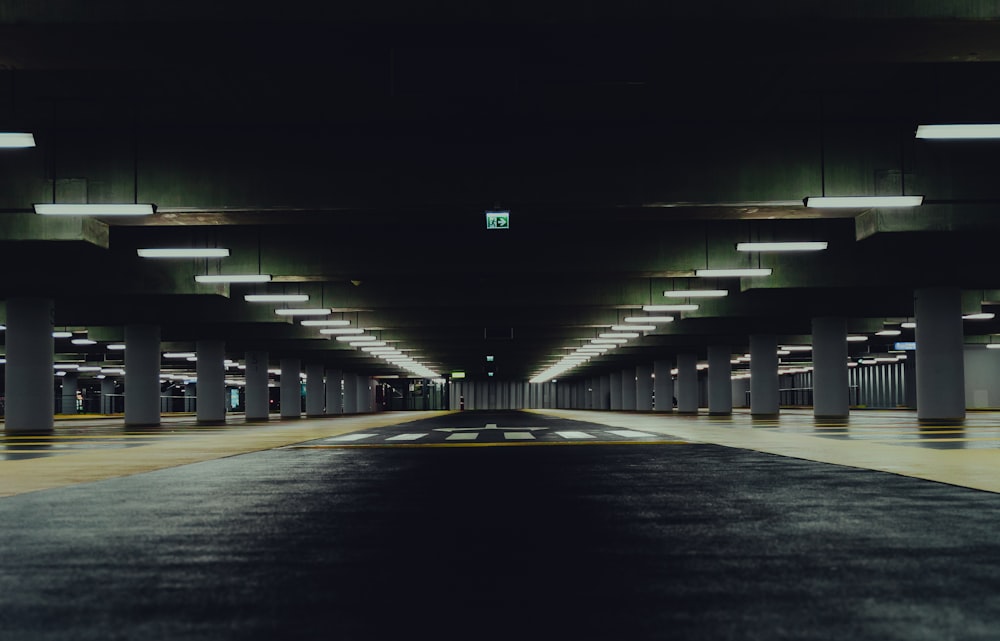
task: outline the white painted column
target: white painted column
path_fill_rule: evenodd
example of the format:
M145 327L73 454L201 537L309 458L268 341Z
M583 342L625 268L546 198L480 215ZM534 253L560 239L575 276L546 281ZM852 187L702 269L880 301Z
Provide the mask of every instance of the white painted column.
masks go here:
M308 363L306 367L306 413L307 417L318 417L324 414L325 399L324 372L324 366L320 363Z
M327 369L325 374L326 378L325 395L325 415L339 415L344 412L343 391L342 387L343 373L340 369Z
M125 327L125 399L124 406L126 426L160 426L160 327L153 325L130 325Z
M613 411L619 411L623 408L622 401L622 375L620 371L616 371L609 374L610 409Z
M677 409L679 414L697 414L699 405L699 393L697 364L698 358L696 353L682 353L677 355L677 369L678 369L676 394L677 398Z
M780 410L777 341L775 335L754 335L750 337L751 371L751 415L763 417L778 415Z
M653 369L650 365L641 365L636 367L636 383L635 387L636 391L636 410L642 412L647 412L652 411L653 407L652 392L653 394L653 381L652 377Z
M732 414L733 403L732 390L732 379L731 350L730 346L713 345L708 347L708 402L710 415L723 416Z
M916 289L914 300L914 307L916 327L915 336L917 352L916 373L917 399L917 416L919 421L952 423L965 421L965 395L963 337L961 291L953 286Z
M302 413L301 384L301 361L297 358L280 358L279 365L281 371L280 378L280 418L285 419L293 419L300 418Z
M245 357L245 377L246 381L245 394L245 420L250 421L267 421L269 417L270 405L269 401L268 374L269 359L267 351L247 351Z
M5 433L10 434L48 433L54 429L54 373L53 304L50 299L38 298L12 298L7 300L5 392Z
M196 415L198 424L221 424L225 422L225 349L223 340L211 339L213 340L200 340L196 342L197 360L196 364L197 380L197 403Z
M674 384L671 372L673 365L672 361L664 360L656 360L653 367L655 379L654 382L654 407L657 412L673 412Z
M845 418L849 416L849 401L848 351L846 322L845 318L823 317L812 319L813 377L813 395L814 417L819 418Z

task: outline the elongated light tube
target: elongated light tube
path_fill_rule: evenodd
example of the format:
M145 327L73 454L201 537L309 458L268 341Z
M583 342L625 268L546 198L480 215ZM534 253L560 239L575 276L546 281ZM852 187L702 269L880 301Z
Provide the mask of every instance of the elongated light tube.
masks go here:
M880 207L884 208L921 206L923 199L923 195L913 196L863 196L841 197L806 197L805 202L806 207L813 208L865 208Z
M24 132L2 132L0 135L0 148L12 149L27 148L32 148L36 146L33 134Z
M664 305L645 305L642 307L643 311L650 312L670 312L693 311L699 309L699 305L695 304L668 304Z
M975 140L1000 139L1000 124L938 124L934 125L918 125L915 136L919 139L944 140Z
M664 315L656 315L652 316L627 317L623 320L627 323L669 323L674 321L676 317Z
M139 248L137 251L138 256L146 258L221 258L230 256L230 250L226 248Z
M336 335L358 335L363 334L365 330L361 328L349 328L336 327L332 328L324 328L319 330L321 334Z
M345 327L350 325L350 321L341 319L325 320L311 319L301 320L301 326L324 327Z
M654 331L657 327L654 325L641 325L637 324L629 325L612 325L611 330L618 332L629 332L650 331Z
M810 251L819 251L826 250L828 246L828 242L824 241L791 241L787 242L743 242L735 244L737 251L746 252L787 252Z
M663 292L663 296L670 298L707 298L724 297L728 295L728 290L722 289L714 289L712 290L707 289L703 290L668 290Z
M277 302L304 302L309 300L309 296L305 294L248 294L244 296L244 300L248 302L262 302L266 303Z
M104 204L94 203L38 203L33 205L35 213L40 215L95 216L101 217L106 216L147 216L155 213L155 206L151 204L111 203Z
M275 314L281 316L311 316L328 315L333 311L329 308L280 308L275 310Z
M772 274L772 269L768 268L738 268L736 269L696 269L696 276L701 277L751 277L768 276Z
M597 336L600 338L636 338L640 336L640 334L636 332L609 332L605 333L601 333Z
M266 283L272 281L272 276L268 274L220 274L216 275L195 275L195 281L201 283Z

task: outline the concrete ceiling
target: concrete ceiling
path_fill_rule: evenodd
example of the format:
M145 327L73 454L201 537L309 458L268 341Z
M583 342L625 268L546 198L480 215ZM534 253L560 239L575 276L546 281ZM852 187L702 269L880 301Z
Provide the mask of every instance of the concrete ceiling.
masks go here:
M651 303L665 303L662 290L695 287L694 268L760 265L775 270L770 278L715 281L732 292L576 371L584 376L722 343L744 352L750 332L777 332L784 341L806 342L813 315L845 315L856 333L912 318L912 290L930 284L963 287L968 312L1000 300L991 234L998 226L1000 143L930 143L913 139L917 123L994 122L1000 117L1000 27L991 2L925 2L890 11L866 2L718 3L650 9L638 3L572 3L543 10L534 2L474 10L458 2L418 14L402 3L369 3L349 9L294 2L277 18L251 3L0 2L0 129L34 131L36 149L0 152L0 296L45 295L55 298L56 324L118 340L126 323L160 323L167 346L192 346L199 338L224 338L232 359L253 348L384 376L398 371L241 299L251 291L299 292L418 355L436 371L484 376L490 354L499 379L526 379L548 362ZM153 202L158 214L140 219L52 220L31 214L32 203L51 202ZM813 210L802 206L804 196L896 194L924 194L926 205L912 210ZM157 263L136 257L136 247L228 246L230 259ZM829 240L823 253L785 256L736 253L736 241ZM194 283L194 274L221 272L274 274L271 285L214 287ZM988 342L1000 323L966 321L967 341ZM486 231L483 211L510 209L511 229ZM103 342L80 357L104 361ZM853 350L887 350L875 337Z

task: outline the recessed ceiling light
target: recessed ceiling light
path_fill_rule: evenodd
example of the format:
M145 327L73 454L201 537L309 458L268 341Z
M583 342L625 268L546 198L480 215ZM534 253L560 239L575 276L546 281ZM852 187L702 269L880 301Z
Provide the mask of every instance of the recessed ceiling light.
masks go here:
M695 273L699 277L716 277L720 278L729 277L753 277L768 276L772 274L772 269L768 268L744 268L740 269L697 269Z
M39 203L34 205L35 213L40 215L97 216L143 216L152 215L155 211L155 206L151 204L84 204L78 203L74 204L52 203Z
M272 281L272 276L268 274L220 274L216 275L195 275L195 281L201 283L266 283Z
M788 252L811 251L821 251L827 249L828 245L826 241L796 241L792 242L747 242L737 243L736 247L737 251L748 252Z
M705 298L724 297L728 295L728 290L722 289L706 289L702 290L668 290L663 292L663 296L670 298Z
M230 254L230 250L225 248L141 248L136 250L138 256L146 258L162 258L166 259L175 258L217 258L228 257Z
M861 196L839 197L809 197L805 199L805 207L816 208L867 208L880 207L884 208L901 207L912 207L921 205L923 201L923 196Z
M939 124L935 125L918 125L915 138L922 139L953 140L996 139L1000 138L1000 124Z

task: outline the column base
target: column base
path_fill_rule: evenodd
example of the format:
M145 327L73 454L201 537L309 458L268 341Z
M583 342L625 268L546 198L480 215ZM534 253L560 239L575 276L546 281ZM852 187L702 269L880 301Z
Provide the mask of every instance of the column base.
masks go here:
M142 428L159 427L163 424L160 422L145 422L141 423L125 423L124 426L126 428Z
M204 426L213 425L222 425L226 424L225 419L200 419L196 420L196 425L206 425Z
M307 413L306 418L323 418L327 416L327 415L320 413L322 414L308 414Z
M732 415L732 411L709 411L709 416L714 417L727 417Z
M849 418L849 414L839 415L827 415L815 414L813 418L817 420L834 421L847 421Z
M30 429L26 430L12 429L8 429L4 428L4 433L8 435L25 436L46 436L54 434L54 428Z
M684 415L693 416L698 415L698 411L697 410L691 411L684 410L686 411L677 410L676 414L680 415Z
M922 418L918 417L917 421L920 426L960 426L965 424L965 417L959 418Z
M246 423L263 423L269 421L269 416L248 416L244 418Z
M766 414L763 413L759 414L751 414L751 420L772 420L776 419L780 417L780 413L768 413Z
M300 415L295 415L287 416L283 415L279 417L282 420L299 420L303 417Z

